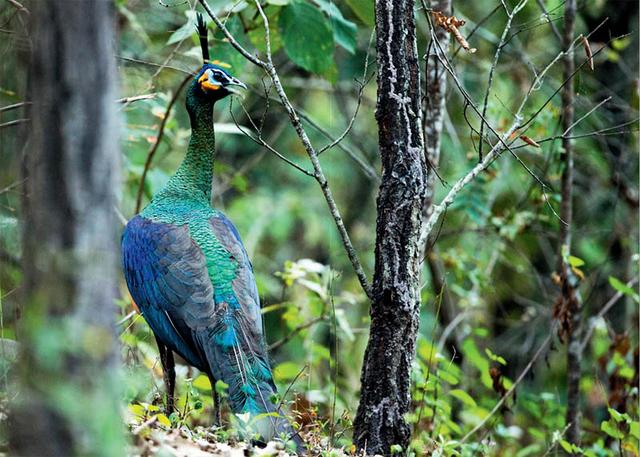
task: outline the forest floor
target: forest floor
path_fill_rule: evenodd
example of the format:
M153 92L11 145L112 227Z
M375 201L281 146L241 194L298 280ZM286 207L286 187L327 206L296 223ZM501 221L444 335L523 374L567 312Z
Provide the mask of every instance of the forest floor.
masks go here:
M231 457L259 456L264 457L286 457L292 455L282 450L282 444L271 442L264 448L253 446L245 442L236 442L226 443L217 441L215 435L202 428L193 431L187 428L167 430L155 422L143 424L133 429L133 446L127 455L145 457L155 456L162 457L208 457L212 456Z
M270 442L264 447L259 447L243 442L222 442L217 439L216 435L203 427L198 427L193 430L186 427L168 430L155 421L148 421L131 429L133 445L127 455L133 457L209 457L213 456L228 457L285 457L294 456L283 449L282 443ZM339 449L332 449L330 455L334 457L342 457L353 456ZM312 451L307 455L320 455L322 446L318 446L316 451Z

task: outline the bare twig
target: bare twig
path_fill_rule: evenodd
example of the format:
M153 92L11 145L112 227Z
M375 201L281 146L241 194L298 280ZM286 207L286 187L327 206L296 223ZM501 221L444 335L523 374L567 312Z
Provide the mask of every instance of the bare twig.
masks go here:
M116 58L127 62L136 63L148 66L165 69L170 69L182 73L192 75L192 72L184 69L172 66L157 63L134 58L117 55L116 54Z
M168 104L163 117L161 121L156 140L149 150L147 156L137 193L136 202L135 213L138 213L140 210L146 177L152 161L163 137L166 124L168 120L171 110L184 86L191 80L192 76L190 73L188 76L184 78L176 89Z
M258 134L257 136L252 135L241 126L237 121L231 109L231 103L230 106L230 114L237 128L246 136L256 143L264 147L285 162L304 174L310 177L316 177L313 173L300 166L288 158L278 151L263 139L260 131L254 122L252 118L242 103L240 103L245 114Z
M489 72L488 81L484 97L480 128L480 139L478 151L479 160L482 160L482 152L485 122L483 120L486 116L488 105L489 94L490 94L493 83L494 72L497 67L501 52L505 44L506 39L511 28L512 21L518 13L520 11L524 8L528 0L522 0L508 15L507 22L503 30L500 40L496 49L493 61Z
M548 23L553 33L560 43L561 41L562 43L562 37L555 24L551 19L549 13L546 8L543 0L536 0L537 3Z
M296 327L284 337L268 346L268 351L273 351L279 348L285 344L289 341L295 336L302 331L310 327L323 320L325 316L319 316L311 320Z
M31 102L20 102L14 104L3 106L5 107L0 107L0 113L9 111L23 107L31 104Z
M0 124L0 129L14 126L31 121L27 118L20 118L22 119L18 119L11 121L6 122Z
M430 234L443 211L451 204L459 192L498 157L503 150L508 150L533 178L541 185L542 191L546 195L545 190L548 186L538 178L520 158L516 155L508 142L511 134L533 120L535 114L526 123L522 124L521 114L531 94L539 85L542 79L553 65L576 46L578 39L574 39L565 51L561 51L534 79L527 93L521 102L515 116L515 120L508 131L509 135L499 135L478 109L461 83L442 49L438 56L468 104L488 127L489 131L497 137L498 141L486 157L454 185L441 204L434 207L434 211L423 227L420 242L424 243ZM557 214L547 199L547 203L552 212L564 223L563 219ZM590 33L593 33L605 23L606 19ZM433 26L429 20L433 40L434 35ZM571 78L567 78L557 93ZM484 160L491 155L491 161ZM435 44L439 47L439 42L435 39ZM574 70L571 77L576 74ZM594 54L598 53L601 49Z
M380 178L376 170L370 164L351 148L345 145L344 141L336 143L336 147L344 152L357 164L367 177L375 181L379 181ZM308 124L331 142L335 141L334 137L330 132L320 125L309 115L303 110L297 107L294 107L300 118L302 120ZM267 102L272 101L276 102L281 105L283 105L282 101L278 98L265 97L264 95L254 91L259 96L265 99ZM360 149L357 150L364 156L364 152Z
M265 43L267 60L263 61L250 53L240 45L213 11L205 0L199 0L205 10L227 39L229 43L249 61L263 69L271 79L278 95L301 142L312 164L314 171L314 177L320 186L337 228L348 257L354 269L362 288L369 297L371 297L371 289L366 276L351 241L319 161L317 152L312 145L296 111L293 107L286 94L272 60L269 21L259 1L256 1L256 6L261 17L265 28Z
M581 345L582 350L584 350L589 342L597 325L598 320L604 317L619 300L624 296L623 292L619 291L611 297L603 306L597 314L589 320L589 325L587 330L582 340ZM634 278L626 283L626 287L632 287L638 282L638 278Z
M612 100L610 96L600 102L576 121L574 122L566 128L562 135L563 137L567 137L568 133L577 125L580 123L599 108L610 100Z
M428 220L424 224L419 241L420 245L426 244L427 239L433 229L439 218L443 213L454 201L461 190L472 181L493 162L503 150L503 143L508 140L512 133L517 130L522 117L516 117L515 121L509 129L502 135L502 139L496 143L486 156L464 176L457 181L449 191L446 196L439 205L435 205L432 213Z
M7 0L10 4L20 11L30 14L30 11L20 3L16 0Z
M134 102L143 100L147 100L155 98L158 95L155 93L151 93L149 94L144 94L140 95L121 98L116 100L116 103L128 104Z

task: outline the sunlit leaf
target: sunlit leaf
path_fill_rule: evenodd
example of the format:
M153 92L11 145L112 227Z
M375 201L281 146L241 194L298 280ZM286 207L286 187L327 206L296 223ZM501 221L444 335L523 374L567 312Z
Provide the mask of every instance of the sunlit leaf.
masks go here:
M300 367L296 363L292 362L283 362L275 367L273 371L274 378L279 382L291 381L297 376L300 371Z
M613 276L609 276L609 283L614 289L623 294L632 297L635 301L640 302L640 298L636 291L632 288Z
M192 385L196 388L202 391L211 391L212 387L208 376L202 374L193 380Z
M450 393L448 394L456 398L466 405L472 407L476 407L477 405L476 401L467 393L463 390L459 389L455 389L448 392Z

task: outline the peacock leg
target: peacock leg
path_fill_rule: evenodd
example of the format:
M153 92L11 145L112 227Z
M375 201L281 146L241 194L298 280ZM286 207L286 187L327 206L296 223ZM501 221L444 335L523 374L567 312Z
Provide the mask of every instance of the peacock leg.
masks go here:
M163 370L163 378L166 390L166 407L165 411L168 417L174 410L175 403L174 399L175 385L175 364L173 351L171 350L156 338L156 342L159 350L161 362Z
M220 396L216 389L216 380L211 376L209 376L210 381L212 388L212 393L214 408L214 426L219 427L222 425L221 413Z

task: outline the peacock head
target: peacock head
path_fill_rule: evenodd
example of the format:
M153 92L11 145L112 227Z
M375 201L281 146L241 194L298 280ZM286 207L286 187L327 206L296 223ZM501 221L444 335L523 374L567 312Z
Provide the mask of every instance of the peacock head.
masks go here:
M228 73L222 66L211 63L205 63L196 75L192 88L192 90L197 97L202 97L214 102L222 99L231 94L238 94L240 88L247 89L246 85Z

